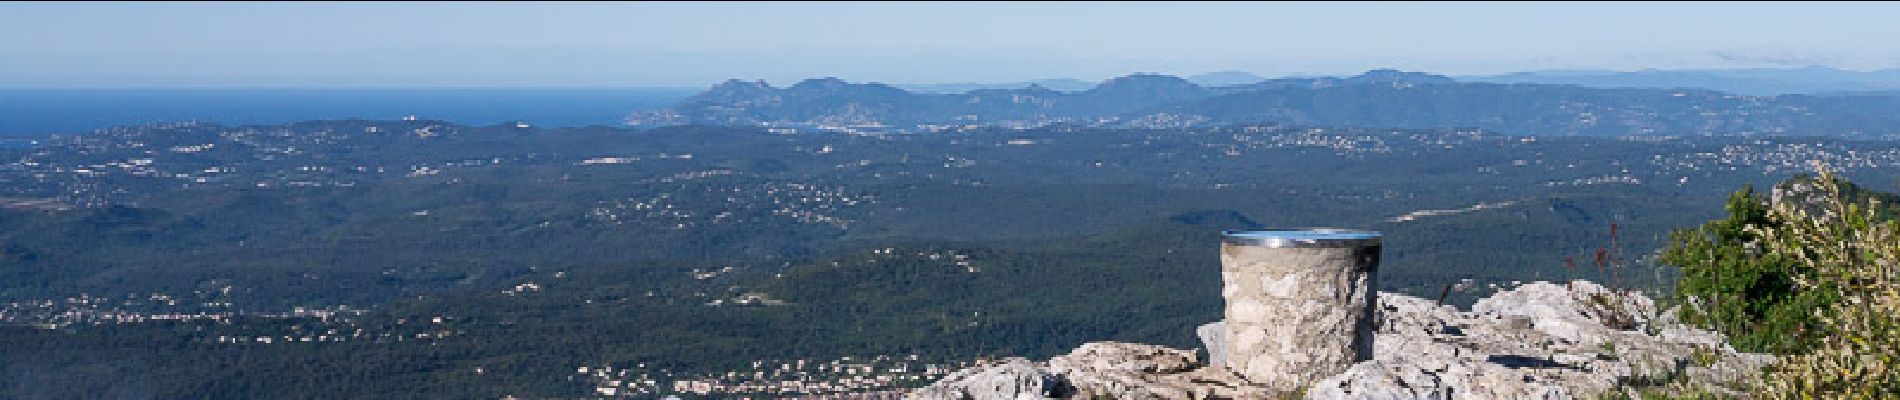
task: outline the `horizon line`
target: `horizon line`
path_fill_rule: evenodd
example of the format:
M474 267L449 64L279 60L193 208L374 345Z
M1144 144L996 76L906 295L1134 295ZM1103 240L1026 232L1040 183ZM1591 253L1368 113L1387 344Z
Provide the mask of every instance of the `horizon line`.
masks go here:
M1023 78L1003 81L966 81L900 82L846 78L834 75L806 77L795 81L833 78L854 82L893 85L955 85L1024 84L1053 80L1069 80L1099 83L1109 79L1138 75L1159 75L1183 78L1222 73L1246 73L1264 80L1356 76L1370 71L1389 70L1412 73L1421 73L1456 78L1474 78L1497 77L1529 73L1606 73L1762 71L1780 70L1787 71L1817 69L1854 73L1868 73L1900 71L1900 66L1862 70L1815 64L1802 66L1663 68L1616 69L1612 68L1547 68L1484 74L1450 74L1421 70L1409 70L1393 67L1372 68L1356 72L1338 73L1293 73L1265 75L1242 69L1226 69L1187 74L1136 71L1101 79L1066 77ZM0 85L0 90L14 91L29 90L320 90L604 90L628 89L649 90L698 90L731 81L768 82L772 80L757 78L727 78L704 84L627 85L623 84L579 85L426 85L400 86L362 85L327 86L311 85L147 85L105 86L14 86Z

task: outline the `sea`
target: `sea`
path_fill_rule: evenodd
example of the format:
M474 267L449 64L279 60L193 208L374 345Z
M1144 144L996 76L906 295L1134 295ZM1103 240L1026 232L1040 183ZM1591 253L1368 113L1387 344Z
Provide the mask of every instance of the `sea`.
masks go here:
M596 88L574 89L514 88L481 89L467 88L320 89L0 89L0 147L30 146L33 139L52 135L82 133L108 127L167 122L194 121L231 125L274 124L327 119L400 119L407 116L476 125L522 122L541 127L618 126L629 113L667 107L699 91L691 88Z

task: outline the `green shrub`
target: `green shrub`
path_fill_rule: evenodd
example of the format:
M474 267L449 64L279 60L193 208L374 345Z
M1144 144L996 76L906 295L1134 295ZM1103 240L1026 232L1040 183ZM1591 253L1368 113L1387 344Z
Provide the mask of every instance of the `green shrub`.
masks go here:
M1818 202L1785 202L1775 205L1769 216L1782 224L1750 230L1764 239L1766 250L1808 272L1797 276L1798 291L1824 291L1841 300L1813 311L1820 328L1812 352L1781 358L1759 381L1762 397L1793 399L1889 399L1900 395L1900 328L1900 224L1883 216L1880 201L1864 201L1848 192L1830 175L1824 173L1816 184L1818 192L1826 195Z
M1815 343L1817 323L1811 311L1835 301L1828 290L1803 290L1795 283L1802 271L1790 260L1762 249L1762 238L1749 227L1772 229L1781 225L1770 216L1770 206L1748 186L1730 195L1725 205L1727 216L1695 228L1673 231L1661 257L1662 263L1680 268L1682 275L1676 287L1677 301L1683 305L1681 315L1684 321L1715 330L1729 336L1732 345L1742 351L1792 354L1809 348Z

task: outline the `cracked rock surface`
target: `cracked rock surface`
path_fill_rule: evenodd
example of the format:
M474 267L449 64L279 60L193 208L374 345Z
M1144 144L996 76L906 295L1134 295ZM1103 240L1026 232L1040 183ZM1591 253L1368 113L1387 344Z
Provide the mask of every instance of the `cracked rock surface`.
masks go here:
M1774 359L1770 356L1735 352L1718 333L1680 325L1640 294L1621 294L1590 282L1578 281L1565 284L1538 282L1503 291L1478 302L1467 312L1420 298L1389 293L1378 295L1379 313L1373 359L1354 364L1344 372L1312 382L1302 393L1308 399L1557 399L1590 398L1628 386L1673 381L1721 391L1725 383L1739 381ZM1094 342L1043 363L1018 358L963 370L908 395L913 399L1241 399L1286 398L1296 393L1283 393L1249 381L1221 367L1201 363L1194 352L1144 344ZM1212 329L1202 328L1203 339L1217 341ZM1220 346L1213 346L1215 360L1221 358Z
M937 383L911 393L907 398L939 400L1023 399L1252 399L1277 397L1265 388L1249 384L1237 375L1218 367L1210 368L1199 362L1194 351L1142 344L1110 342L1093 342L1082 345L1069 354L1055 357L1045 363L1033 363L1025 359L1011 358L999 363L966 369L945 377ZM1025 385L1024 382L1037 382L1045 378L1055 380L1053 385ZM1024 388L1019 391L999 391L998 388Z

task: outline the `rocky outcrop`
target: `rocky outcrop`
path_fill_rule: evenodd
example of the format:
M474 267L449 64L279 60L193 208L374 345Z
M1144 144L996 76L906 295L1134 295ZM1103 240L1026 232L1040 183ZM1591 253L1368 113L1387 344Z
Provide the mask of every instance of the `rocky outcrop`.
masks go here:
M1136 399L1149 400L1172 399L1249 399L1278 397L1267 389L1246 383L1244 379L1222 368L1210 368L1199 362L1194 351L1173 349L1154 345L1108 342L1086 343L1069 354L1055 357L1045 363L1034 363L1017 357L998 363L970 368L947 376L937 383L909 394L908 399L953 400L1024 399Z
M1227 330L1225 321L1219 321L1199 326L1196 331L1197 336L1202 342L1209 355L1208 366L1226 366L1226 336Z
M1657 310L1651 300L1639 294L1623 294L1592 283L1579 281L1568 284L1532 283L1479 300L1467 313L1414 297L1383 294L1381 327L1373 361L1359 363L1344 373L1316 382L1309 390L1309 399L1381 398L1416 399L1473 398L1590 398L1623 386L1682 380L1704 388L1718 388L1721 382L1733 381L1773 359L1768 356L1737 353L1716 333L1679 326Z
M999 363L966 369L946 376L940 382L957 382L953 385L934 385L913 393L909 398L944 399L1030 399L1065 398L1073 396L1074 392L1061 377L1049 371L1046 364L1033 363L1024 358L1008 358Z
M1642 295L1615 292L1588 281L1565 284L1531 283L1482 299L1467 312L1415 297L1386 293L1379 294L1379 323L1373 359L1352 365L1344 372L1314 382L1303 391L1308 399L1553 399L1592 398L1627 387L1677 382L1717 392L1773 360L1770 356L1735 352L1718 333L1681 326ZM1070 354L1040 364L1019 359L958 372L909 396L914 399L1014 399L1039 398L1092 399L1241 399L1286 397L1223 369L1200 363L1192 351L1138 344L1101 342L1085 344ZM1220 329L1204 327L1199 330L1210 344L1221 342L1210 334Z

